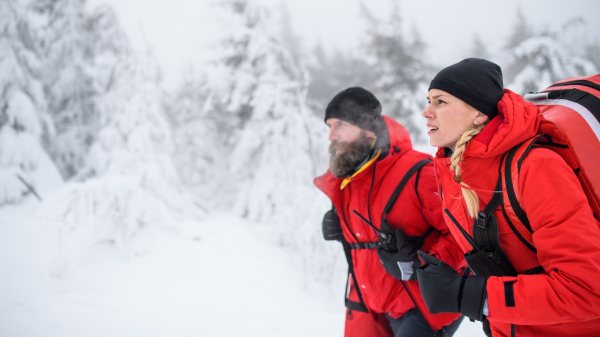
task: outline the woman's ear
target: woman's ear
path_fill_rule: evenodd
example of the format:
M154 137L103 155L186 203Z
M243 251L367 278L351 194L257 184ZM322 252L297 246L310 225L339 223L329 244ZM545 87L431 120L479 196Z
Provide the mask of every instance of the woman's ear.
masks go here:
M480 124L482 125L488 122L489 118L488 116L484 114L479 111L477 111L477 116L475 120L479 123L476 124Z

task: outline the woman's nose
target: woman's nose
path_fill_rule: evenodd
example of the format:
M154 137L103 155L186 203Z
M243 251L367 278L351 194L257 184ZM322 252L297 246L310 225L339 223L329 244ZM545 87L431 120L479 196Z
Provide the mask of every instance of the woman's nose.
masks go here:
M432 116L430 109L430 105L429 105L422 111L421 115L426 118L431 118Z

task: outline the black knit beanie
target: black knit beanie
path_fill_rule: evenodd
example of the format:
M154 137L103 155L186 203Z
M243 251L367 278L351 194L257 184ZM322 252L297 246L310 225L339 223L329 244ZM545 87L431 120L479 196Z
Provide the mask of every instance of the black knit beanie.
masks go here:
M460 99L486 115L491 119L498 115L497 105L503 95L503 81L501 68L496 64L486 60L474 58L469 58L445 68L439 72L431 82L429 89L438 89L446 92Z
M381 104L373 94L365 89L360 87L352 87L344 90L337 94L328 105L325 112L325 122L330 118L337 118L366 130L372 131L380 135L382 131L386 127L381 114L382 110Z

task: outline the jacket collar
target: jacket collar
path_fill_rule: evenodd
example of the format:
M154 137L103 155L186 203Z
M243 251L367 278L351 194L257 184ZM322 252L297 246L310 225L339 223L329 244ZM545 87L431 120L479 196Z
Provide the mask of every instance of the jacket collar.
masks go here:
M537 106L531 103L524 101L522 97L505 88L504 94L498 104L498 108L499 114L487 124L483 130L468 143L463 155L463 161L472 158L487 158L500 156L522 142L536 135L541 121L541 117ZM444 149L439 147L435 158L441 159L445 157Z
M351 182L354 177L358 175L363 171L373 164L376 160L377 161L381 154L381 149L379 149L379 150L376 155L375 155L369 160L360 167L355 173L348 177L344 178L340 186L340 189L343 190L345 186Z

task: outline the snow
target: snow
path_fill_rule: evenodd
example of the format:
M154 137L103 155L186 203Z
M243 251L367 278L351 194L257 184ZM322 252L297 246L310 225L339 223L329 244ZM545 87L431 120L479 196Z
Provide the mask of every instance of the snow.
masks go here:
M412 139L426 138L421 111L431 71L416 33L409 37L399 30L401 19L396 15L373 36L404 39L378 58L355 51L342 57L321 55L310 68L287 21L252 1L224 2L201 15L221 23L222 29L211 30L211 35L223 43L207 48L205 57L216 55L209 64L198 61L187 73L177 92L166 92L161 69L152 50L138 51L127 38L110 5L87 10L83 0L34 1L31 7L24 1L0 1L0 25L7 34L0 35L0 267L0 336L227 336L232 335L295 336L342 336L344 321L343 295L347 266L340 243L323 241L319 223L331 202L311 184L314 177L327 170L327 131L321 116L329 99L345 85L374 85L387 113L414 127ZM516 89L550 84L555 78L595 71L593 62L565 47L586 26L574 21L564 34L537 34L519 42L507 55ZM483 336L479 323L464 322L457 336ZM414 148L432 154L436 149L416 140ZM42 197L38 201L21 178Z
M3 211L0 215L0 280L0 336L125 336L132 335L159 336L198 336L281 335L292 336L341 335L344 317L341 300L331 301L327 294L309 291L303 287L299 272L278 247L269 244L261 236L261 231L239 219L224 215L215 215L206 221L183 224L180 230L157 229L143 232L129 255L107 243L98 243L83 256L68 276L62 278L52 277L48 269L57 253L57 232L15 212Z
M49 223L42 224L29 215L37 206L37 201L31 198L18 206L8 206L0 210L0 329L0 336L61 336L175 336L343 336L344 310L342 297L344 284L337 284L337 293L329 292L324 286L313 283L307 286L301 271L287 251L271 242L269 228L228 215L215 213L202 222L185 222L171 228L157 228L141 232L133 248L124 250L105 242L98 242L81 255L69 274L62 277L52 276L51 268L59 251L58 230ZM483 336L479 324L465 321L456 336Z

